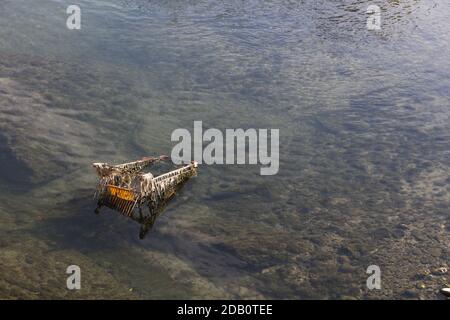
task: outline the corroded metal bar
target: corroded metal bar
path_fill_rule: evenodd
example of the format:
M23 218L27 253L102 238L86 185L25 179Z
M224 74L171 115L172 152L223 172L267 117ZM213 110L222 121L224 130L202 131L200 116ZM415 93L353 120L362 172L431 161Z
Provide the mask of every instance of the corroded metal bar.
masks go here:
M159 157L145 157L140 160L126 163L115 165L111 165L107 163L93 163L93 167L95 168L97 172L100 177L104 177L109 176L115 173L118 174L128 173L129 174L135 174L141 171L146 167L156 162L161 161L168 159L168 156L161 156Z

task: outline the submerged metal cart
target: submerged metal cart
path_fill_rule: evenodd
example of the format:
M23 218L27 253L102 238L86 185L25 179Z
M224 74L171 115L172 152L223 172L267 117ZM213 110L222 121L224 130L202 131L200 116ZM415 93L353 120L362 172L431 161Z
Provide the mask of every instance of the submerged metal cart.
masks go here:
M105 206L117 211L128 217L141 223L141 228L140 237L143 238L153 224L155 220L164 209L167 203L185 182L197 174L198 163L194 161L175 170L154 177L152 173L143 171L148 167L158 162L168 160L168 156L162 156L158 157L147 157L137 161L116 165L112 165L105 163L92 163L99 177L99 181L95 197L98 200L95 212L99 213L101 207ZM135 214L136 209L139 214L136 218Z

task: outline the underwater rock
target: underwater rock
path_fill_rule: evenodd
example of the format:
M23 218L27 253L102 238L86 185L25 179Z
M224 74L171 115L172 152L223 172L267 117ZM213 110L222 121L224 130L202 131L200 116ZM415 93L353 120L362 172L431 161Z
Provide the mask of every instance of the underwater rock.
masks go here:
M430 250L430 254L434 257L440 257L442 253L442 250L439 248L431 248Z
M394 229L392 233L392 236L397 239L403 238L405 235L405 234L404 230L400 229Z
M417 286L418 289L425 289L426 287L427 286L423 283L419 283Z
M408 289L403 292L403 296L408 299L415 299L419 298L419 293L414 289Z
M444 267L440 267L438 268L433 270L432 273L434 275L444 275L448 273L448 268Z
M446 296L446 297L450 297L450 288L442 288L440 291L440 293Z
M386 228L379 228L375 230L372 235L374 238L375 239L381 239L388 238L390 237L390 233L388 229Z
M349 263L345 263L340 266L339 271L345 273L351 273L355 271L355 267L351 266Z

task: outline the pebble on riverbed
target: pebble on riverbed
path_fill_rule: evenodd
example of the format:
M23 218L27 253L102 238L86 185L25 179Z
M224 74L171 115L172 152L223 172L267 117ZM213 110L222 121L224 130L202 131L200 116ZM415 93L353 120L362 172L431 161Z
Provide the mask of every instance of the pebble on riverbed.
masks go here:
M450 288L443 288L440 290L441 294L445 295L446 297L450 297Z
M436 269L431 272L435 275L440 276L438 275L443 275L447 274L448 270L446 267L441 267Z

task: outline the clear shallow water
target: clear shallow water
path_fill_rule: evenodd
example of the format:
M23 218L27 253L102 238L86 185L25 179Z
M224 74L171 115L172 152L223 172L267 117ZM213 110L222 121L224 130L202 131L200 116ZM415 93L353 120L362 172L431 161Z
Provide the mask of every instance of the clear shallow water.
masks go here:
M383 9L383 29L376 34L365 30L367 1L323 1L291 3L286 1L191 1L140 1L82 1L82 31L68 31L65 27L67 1L41 1L33 6L27 1L3 1L0 5L0 144L2 167L0 174L1 203L0 228L0 297L8 298L438 298L437 290L448 282L448 275L427 276L427 272L449 264L449 71L449 6L441 1L392 1L379 3ZM138 239L139 225L110 211L95 217L92 196L96 180L90 164L96 161L122 162L146 155L169 154L171 149L170 134L177 127L192 129L194 120L203 120L204 127L229 128L280 128L280 173L273 177L260 177L258 166L202 166L198 177L190 181L162 215L144 241ZM77 263L83 271L83 290L74 293L65 288L65 267ZM366 268L373 263L382 267L382 290L374 292L365 289Z

